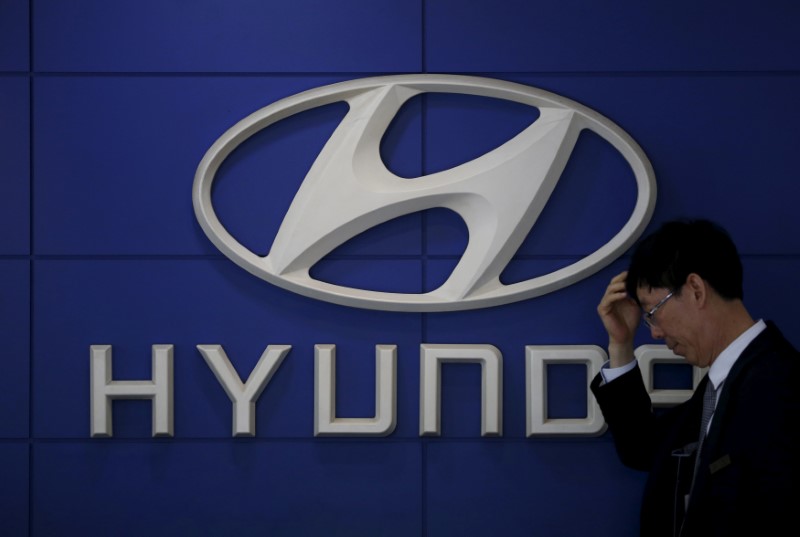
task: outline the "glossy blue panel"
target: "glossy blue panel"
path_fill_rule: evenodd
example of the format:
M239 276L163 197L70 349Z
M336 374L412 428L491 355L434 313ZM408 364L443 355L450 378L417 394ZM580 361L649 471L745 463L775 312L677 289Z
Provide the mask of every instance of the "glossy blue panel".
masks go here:
M415 71L421 66L421 6L419 1L373 2L369 0L348 0L332 3L319 0L284 2L205 0L185 4L156 0L113 2L89 0L67 3L56 0L41 0L34 3L35 45L35 68L40 71L182 72L351 71L381 72L386 70Z
M426 122L426 173L433 173L452 168L476 158L502 145L532 124L539 116L539 109L510 101L470 95L431 93L425 96Z
M28 503L29 477L29 445L25 443L0 443L0 530L4 537L28 537Z
M431 442L427 448L427 512L426 535L433 537L456 535L474 537L487 535L520 536L540 535L566 537L577 535L593 535L605 537L633 537L638 535L638 509L645 474L624 469L618 461L612 443L604 440L584 440L575 442L555 441L493 442Z
M0 5L0 71L29 71L29 0L4 0Z
M205 253L216 252L197 225L192 208L192 185L198 164L213 142L237 121L276 100L309 88L337 81L333 79L209 78L49 78L38 81L36 88L36 183L35 194L37 254L123 254ZM277 131L275 145L257 146L264 154L259 158L231 157L231 167L243 177L236 201L229 202L226 188L221 192L221 218L244 203L245 215L234 221L232 232L239 230L241 220L254 227L242 241L258 241L260 225L278 225L282 216L279 207L287 205L322 144L327 140L331 118L325 114L316 122L298 118L289 141L285 140L285 130ZM250 214L275 214L265 222ZM266 161L271 163L267 176L261 166ZM247 173L258 174L262 181L249 179ZM278 208L263 205L268 202L277 204Z
M700 2L681 0L667 4L640 2L632 0L610 4L581 0L554 2L530 2L525 0L479 1L438 0L425 3L426 66L431 72L586 71L742 70L797 70L800 39L796 30L800 17L800 9L795 2L776 2L768 7L744 1L715 0Z
M113 344L113 378L120 380L151 379L151 345L174 344L175 437L231 437L231 402L196 348L200 344L221 344L242 379L246 379L268 344L293 346L259 399L256 410L256 434L260 437L309 437L313 435L314 395L314 344L336 344L342 387L338 392L343 417L349 414L374 416L375 384L375 344L398 344L398 436L417 436L420 315L377 312L334 306L292 294L258 279L226 260L150 260L70 261L37 261L35 277L35 354L34 381L35 437L89 437L89 351L92 344ZM150 402L118 401L114 403L114 437L150 437ZM406 270L407 262L385 260L377 272L389 273L402 282L420 282L419 270Z
M658 199L652 227L667 219L700 216L716 220L729 229L744 254L800 253L800 222L795 216L800 185L794 178L800 135L795 127L800 121L800 104L794 97L800 90L800 75L720 75L699 77L685 76L524 77L521 81L569 97L594 109L617 123L639 143L653 164L658 185ZM604 199L614 204L614 197L606 194ZM600 220L597 225L602 229L607 224Z
M276 442L111 443L99 441L92 443L49 443L35 445L33 535L103 535L110 531L118 536L170 536L179 535L216 536L379 535L403 537L418 534L421 524L420 479L420 449L413 444L361 442Z
M744 274L744 301L753 317L772 320L795 347L800 349L800 318L797 314L797 298L800 293L800 284L797 279L797 275L800 271L800 260L795 257L776 257L747 257L743 260Z
M29 353L29 311L29 261L19 261L5 260L0 262L0 339L3 343L2 361L3 365L3 373L0 377L0 438L23 438L28 436L29 424L29 370L30 366Z
M28 254L30 247L29 229L30 225L30 174L29 81L27 77L12 76L0 78L0 166L0 243L0 254Z

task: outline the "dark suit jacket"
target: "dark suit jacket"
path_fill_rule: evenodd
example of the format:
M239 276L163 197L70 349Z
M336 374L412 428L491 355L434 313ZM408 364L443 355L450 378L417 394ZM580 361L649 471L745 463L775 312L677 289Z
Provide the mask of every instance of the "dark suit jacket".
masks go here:
M690 400L660 414L654 414L638 368L605 385L599 375L590 383L614 439L618 454L625 465L649 472L641 509L641 533L642 537L746 536L796 535L800 510L792 501L800 486L798 430L800 423L800 399L796 385L800 372L800 356L771 322L767 327L745 350L734 365L725 382L702 453L695 489L685 513L683 499L689 488L695 463L694 445L698 439L703 390L708 379L704 378Z

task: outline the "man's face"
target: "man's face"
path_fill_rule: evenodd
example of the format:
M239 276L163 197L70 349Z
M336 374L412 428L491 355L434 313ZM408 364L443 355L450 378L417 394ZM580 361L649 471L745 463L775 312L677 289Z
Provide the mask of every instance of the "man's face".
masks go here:
M681 289L677 289L671 297L661 303L671 291L665 288L652 288L643 286L638 288L637 295L642 308L645 312L649 312L658 306L648 323L653 338L661 340L677 355L684 357L688 363L701 367L707 366L706 354L703 350L703 325L696 309L692 307L691 298L680 293Z

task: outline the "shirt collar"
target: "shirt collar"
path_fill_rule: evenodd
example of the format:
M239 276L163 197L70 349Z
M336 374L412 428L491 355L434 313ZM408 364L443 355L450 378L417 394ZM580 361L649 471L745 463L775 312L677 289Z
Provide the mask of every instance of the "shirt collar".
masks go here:
M744 332L722 351L709 368L708 375L709 379L717 391L724 382L736 361L748 345L767 327L763 320L760 320Z

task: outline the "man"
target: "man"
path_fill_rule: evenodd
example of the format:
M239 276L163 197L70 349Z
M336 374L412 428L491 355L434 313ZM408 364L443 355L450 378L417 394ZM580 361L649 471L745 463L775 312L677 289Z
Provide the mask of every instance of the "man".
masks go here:
M742 268L737 249L725 231L709 221L669 222L637 245L628 271L613 277L597 309L609 337L609 361L590 385L612 433L619 456L625 465L649 472L641 509L640 532L643 537L758 536L797 535L799 525L793 500L798 491L800 450L797 430L800 406L796 384L800 378L800 356L772 323L753 320L742 302ZM642 317L653 335L692 365L710 369L689 401L661 413L654 413L633 353L634 334ZM711 384L707 397L710 419L701 426L706 387Z

